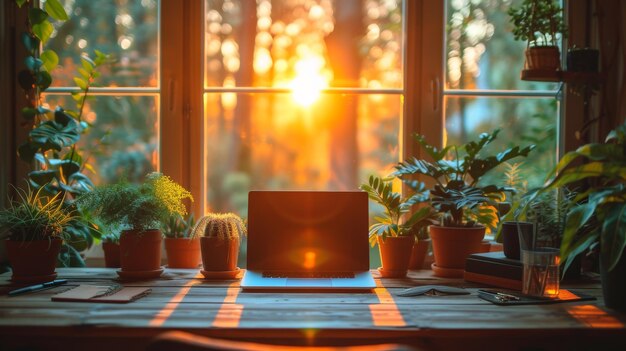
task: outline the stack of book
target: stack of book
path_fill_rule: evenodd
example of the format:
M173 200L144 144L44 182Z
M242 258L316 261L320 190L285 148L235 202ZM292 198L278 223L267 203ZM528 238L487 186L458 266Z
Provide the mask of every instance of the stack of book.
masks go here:
M466 266L463 278L467 281L481 283L493 286L517 290L521 290L522 286L523 266L520 260L516 260L507 258L502 251L471 254L466 261Z

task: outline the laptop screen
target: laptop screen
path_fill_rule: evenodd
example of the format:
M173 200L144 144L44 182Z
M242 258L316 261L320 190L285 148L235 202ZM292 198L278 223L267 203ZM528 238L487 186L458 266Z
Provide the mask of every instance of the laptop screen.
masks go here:
M368 215L368 198L366 192L280 191L251 191L249 195L248 218L247 265L249 269L258 271L323 272L356 271L365 271L369 269Z

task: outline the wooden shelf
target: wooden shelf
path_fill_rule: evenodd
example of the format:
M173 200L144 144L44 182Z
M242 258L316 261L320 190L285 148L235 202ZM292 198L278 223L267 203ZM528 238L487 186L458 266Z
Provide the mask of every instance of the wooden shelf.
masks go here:
M597 72L577 72L554 70L556 71L546 70L521 70L521 80L532 81L557 82L562 82L578 84L598 84L602 82L602 76Z

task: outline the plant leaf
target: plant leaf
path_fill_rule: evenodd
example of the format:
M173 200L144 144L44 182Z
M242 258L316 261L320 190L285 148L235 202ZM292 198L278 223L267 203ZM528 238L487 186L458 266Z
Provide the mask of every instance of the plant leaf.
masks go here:
M47 21L40 22L42 23L32 25L32 30L36 37L41 41L42 45L45 45L49 39L54 29L51 23Z
M52 72L53 69L58 65L59 59L57 54L52 50L46 50L41 53L40 57L43 63L43 65L48 72Z
M30 22L32 26L39 24L40 24L47 20L48 17L48 13L47 13L43 10L37 7L33 7L29 9L28 13L28 17Z
M44 6L45 11L53 18L59 21L67 21L69 18L64 8L61 3L57 0L47 0Z

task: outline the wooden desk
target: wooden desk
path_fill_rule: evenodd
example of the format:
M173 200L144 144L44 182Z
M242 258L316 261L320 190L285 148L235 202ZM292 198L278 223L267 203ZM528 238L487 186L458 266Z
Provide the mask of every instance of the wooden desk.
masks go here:
M198 270L167 270L159 280L124 283L129 286L148 286L153 289L150 295L128 304L77 303L51 302L50 296L77 284L111 283L117 276L114 269L87 268L83 269L58 269L59 277L69 279L68 285L16 297L7 297L5 292L16 287L9 284L9 274L0 275L0 351L29 346L34 350L141 350L153 336L166 330L182 330L214 337L287 344L317 344L322 345L396 342L416 345L428 350L528 349L573 350L626 350L626 317L604 309L599 284L592 283L565 286L597 297L598 301L576 302L547 305L497 306L478 298L476 294L477 285L459 280L433 278L431 271L411 272L407 279L376 279L379 286L373 293L257 293L241 292L238 281L209 281L201 279ZM467 288L473 294L461 296L445 296L398 297L397 292L407 287L428 284L454 285Z

